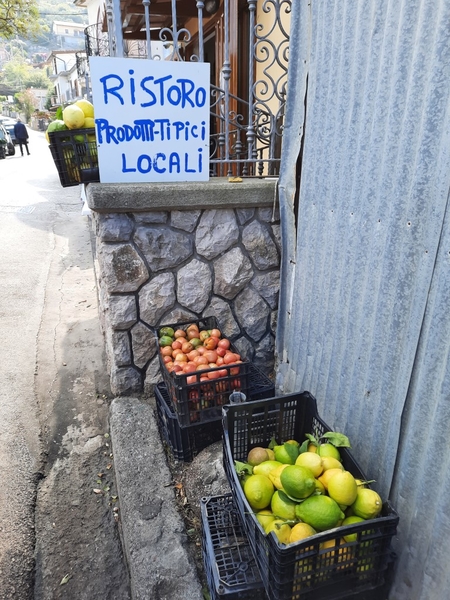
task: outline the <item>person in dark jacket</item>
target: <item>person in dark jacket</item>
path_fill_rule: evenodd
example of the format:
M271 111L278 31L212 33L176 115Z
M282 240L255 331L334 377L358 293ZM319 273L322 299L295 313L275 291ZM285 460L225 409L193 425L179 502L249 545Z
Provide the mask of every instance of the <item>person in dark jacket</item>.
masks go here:
M29 135L26 126L22 123L20 118L18 117L17 122L14 126L14 133L19 143L21 154L23 157L23 146L25 146L28 156L30 153L28 147L28 141Z

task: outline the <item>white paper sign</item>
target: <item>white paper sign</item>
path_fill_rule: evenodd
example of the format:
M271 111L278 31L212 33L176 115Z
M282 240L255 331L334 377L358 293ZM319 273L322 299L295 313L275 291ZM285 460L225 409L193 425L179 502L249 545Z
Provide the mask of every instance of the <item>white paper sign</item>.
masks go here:
M209 177L209 157L210 65L206 63L195 63L101 57L90 57L89 62L94 106L100 177L102 183L198 181L207 181Z

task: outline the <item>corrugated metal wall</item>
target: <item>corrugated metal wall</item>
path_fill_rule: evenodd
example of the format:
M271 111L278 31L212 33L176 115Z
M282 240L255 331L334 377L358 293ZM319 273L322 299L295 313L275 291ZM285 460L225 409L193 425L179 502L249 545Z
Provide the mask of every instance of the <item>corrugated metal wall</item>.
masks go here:
M450 181L450 0L343 0L337 1L293 0L287 110L279 190L283 241L283 262L277 345L279 363L277 383L281 392L309 390L316 396L320 413L328 424L350 436L355 455L384 498L389 497L400 515L397 570L390 598L398 600L439 600L450 597L450 566L447 559L450 548L450 446L447 432L450 428L450 240L448 204Z

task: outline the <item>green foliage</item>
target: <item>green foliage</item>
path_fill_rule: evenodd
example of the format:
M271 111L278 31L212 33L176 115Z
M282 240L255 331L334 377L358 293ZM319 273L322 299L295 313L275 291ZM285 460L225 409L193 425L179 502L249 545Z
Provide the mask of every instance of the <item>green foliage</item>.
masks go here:
M6 84L16 89L23 89L33 87L43 89L49 89L52 85L50 79L47 77L46 72L40 69L35 69L22 58L18 57L6 63L2 74L1 81Z
M39 21L39 12L36 0L0 0L0 37L7 40L12 38L17 35L26 39L35 38L41 28Z
M32 113L34 112L35 108L36 99L33 94L31 90L26 90L23 92L21 92L15 95L15 99L18 106L21 111L25 114L25 118L27 122L29 121Z

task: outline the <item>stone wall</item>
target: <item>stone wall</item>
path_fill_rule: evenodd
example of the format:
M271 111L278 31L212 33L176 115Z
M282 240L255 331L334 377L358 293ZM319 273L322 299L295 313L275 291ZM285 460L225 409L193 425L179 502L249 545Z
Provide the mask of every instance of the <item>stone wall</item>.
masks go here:
M160 380L158 349L152 328L159 325L197 320L205 316L215 316L225 336L229 338L245 358L252 360L268 374L272 371L274 363L274 340L279 291L280 239L279 215L274 203L263 194L260 201L230 201L216 203L197 201L198 208L183 207L181 199L170 202L170 210L160 210L166 203L161 200L148 211L140 203L128 212L92 211L92 220L95 236L95 257L99 291L100 320L105 337L108 366L113 394L122 394L152 390L153 385Z

